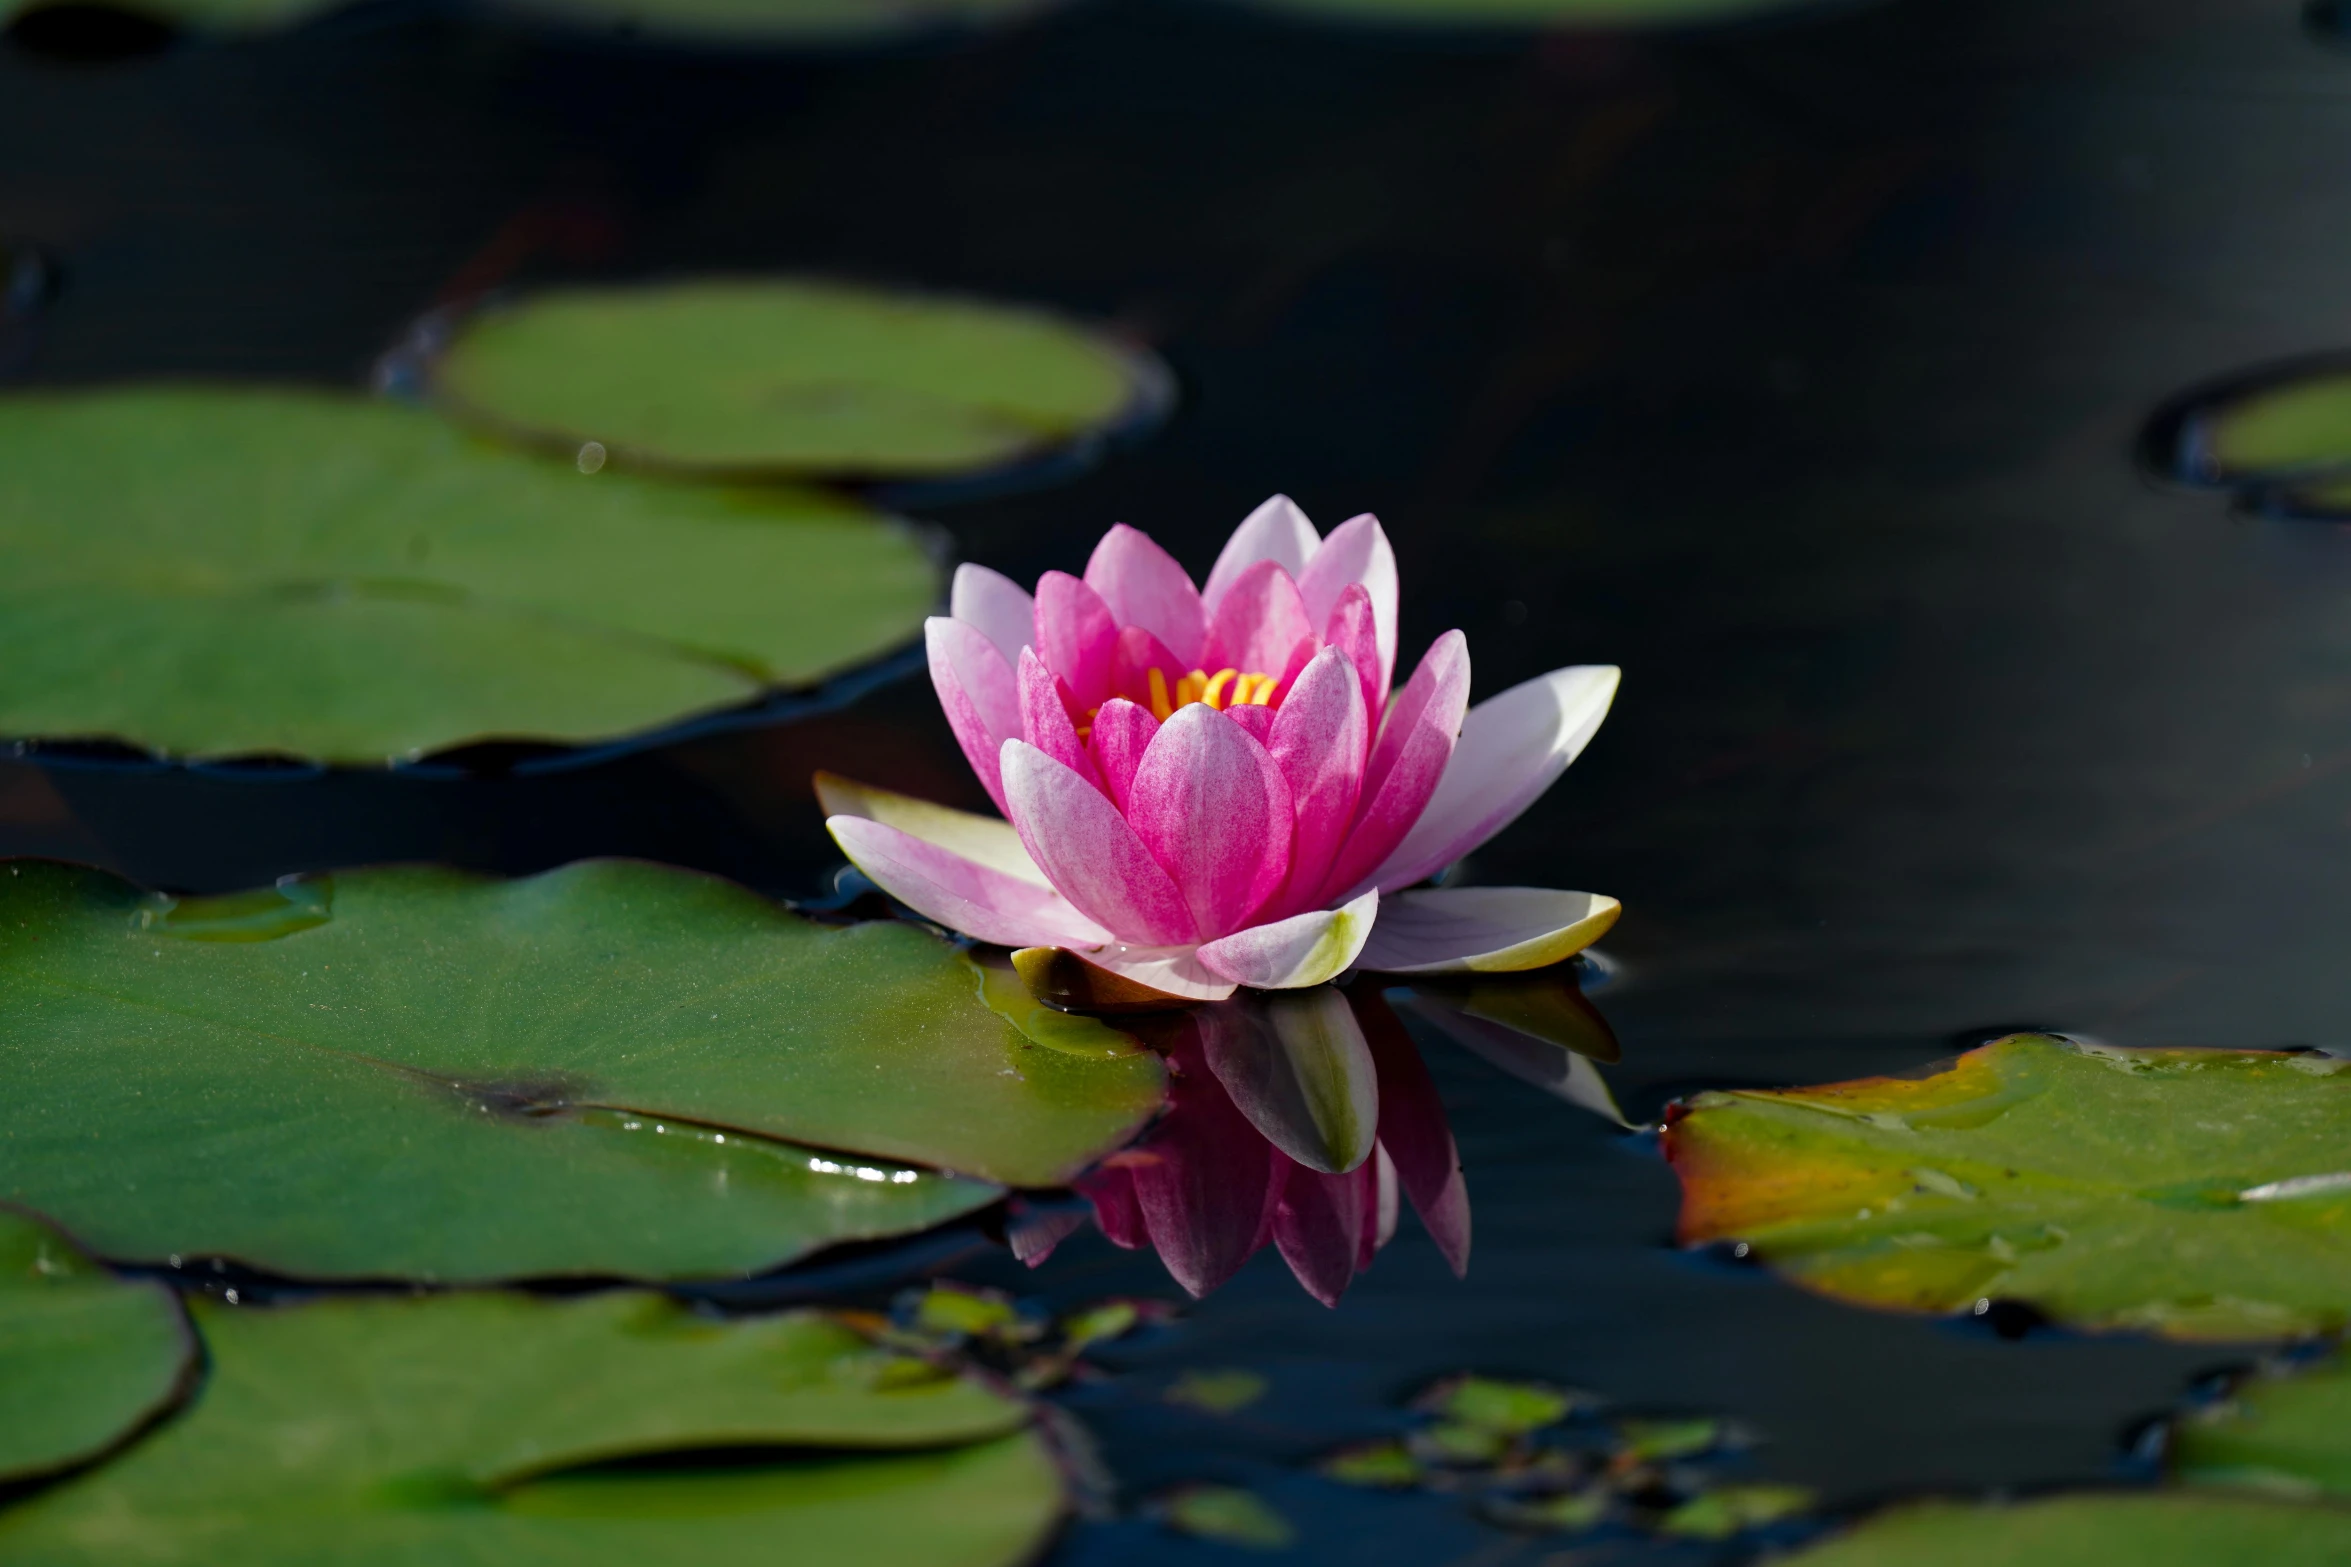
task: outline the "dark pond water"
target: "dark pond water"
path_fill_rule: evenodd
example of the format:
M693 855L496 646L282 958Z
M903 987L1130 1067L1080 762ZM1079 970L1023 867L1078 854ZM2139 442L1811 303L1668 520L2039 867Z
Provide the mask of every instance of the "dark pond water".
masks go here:
M1909 1067L2021 1024L2134 1043L2339 1044L2351 1012L2351 535L2233 514L2226 495L2159 484L2134 459L2140 427L2178 389L2351 338L2351 64L2289 0L1907 0L1713 32L1485 41L1346 34L1200 0L1105 0L966 45L802 60L648 51L379 6L251 44L70 49L28 34L0 56L0 233L37 242L62 280L38 315L0 325L0 364L34 382L204 372L356 381L417 310L486 281L785 266L1035 299L1117 322L1157 344L1183 383L1170 424L1072 483L920 509L974 558L1024 578L1079 558L1112 519L1144 526L1199 572L1238 516L1278 488L1325 521L1377 509L1403 558L1406 647L1461 625L1484 693L1562 663L1615 661L1628 672L1612 721L1563 783L1479 859L1482 878L1595 889L1626 900L1602 1005L1624 1045L1606 1076L1635 1120L1695 1087L1817 1081ZM1080 1400L1127 1487L1235 1479L1274 1497L1330 1560L1539 1561L1444 1501L1343 1493L1295 1467L1326 1446L1382 1431L1421 1381L1465 1366L1573 1383L1637 1408L1722 1410L1763 1436L1751 1468L1853 1501L1901 1489L2023 1486L2124 1474L2127 1431L2232 1352L1864 1314L1670 1247L1675 1184L1653 1148L1432 1040L1428 1050L1466 1156L1478 1238L1467 1285L1411 1226L1333 1313L1265 1253L1177 1330L1110 1354L1135 1375ZM269 777L0 762L0 850L87 858L172 889L229 889L296 869L418 857L520 871L587 854L647 854L805 896L836 864L805 779L819 765L935 797L979 801L924 686L900 681L811 720L703 736L565 771L456 779L380 774ZM1032 1276L990 1246L922 1253L954 1275L1067 1300L1170 1289L1158 1266L1086 1234ZM1185 1368L1258 1368L1272 1395L1232 1421L1156 1401ZM1071 1536L1070 1564L1214 1553L1125 1522Z

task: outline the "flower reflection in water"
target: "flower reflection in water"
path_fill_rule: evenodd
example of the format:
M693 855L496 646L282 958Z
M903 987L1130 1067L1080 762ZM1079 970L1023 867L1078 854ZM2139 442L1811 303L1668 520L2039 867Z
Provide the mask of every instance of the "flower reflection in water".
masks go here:
M1457 1275L1467 1273L1471 1235L1470 1206L1459 1153L1432 1079L1390 998L1504 1069L1615 1119L1615 1110L1587 1057L1615 1055L1606 1027L1564 974L1448 991L1386 991L1370 981L1270 996L1249 994L1182 1013L1121 1020L1154 1040L1171 1069L1170 1109L1142 1143L1110 1159L1078 1183L1105 1235L1121 1248L1154 1248L1175 1280L1196 1297L1217 1288L1264 1246L1274 1245L1309 1294L1331 1306L1395 1233L1403 1207L1410 1206ZM1025 1251L1033 1266L1050 1250L1049 1243Z

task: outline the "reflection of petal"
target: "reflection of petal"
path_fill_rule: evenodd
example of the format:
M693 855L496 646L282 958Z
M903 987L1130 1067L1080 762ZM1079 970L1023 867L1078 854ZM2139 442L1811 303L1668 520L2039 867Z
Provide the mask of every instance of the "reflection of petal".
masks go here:
M1136 1196L1129 1168L1124 1165L1107 1165L1088 1174L1075 1183L1075 1189L1093 1205L1097 1224L1107 1238L1123 1249L1133 1250L1147 1243L1149 1237Z
M1502 693L1469 710L1442 779L1412 829L1376 873L1379 886L1390 890L1410 886L1477 848L1517 818L1579 755L1603 721L1620 681L1615 666L1578 666L1552 671Z
M1376 1189L1376 1171L1368 1163L1347 1174L1328 1174L1297 1165L1289 1170L1273 1222L1273 1240L1302 1286L1325 1306L1335 1306L1354 1276L1365 1236L1366 1192Z
M1373 1255L1392 1241L1400 1215L1400 1186L1397 1168L1384 1145L1375 1145L1374 1164L1376 1178L1373 1191L1373 1221L1368 1234L1369 1243L1360 1257L1358 1271L1368 1267Z
M1024 849L1009 821L958 810L821 771L814 775L814 788L826 816L853 816L879 822L973 862L1043 888L1051 884Z
M1154 1246L1173 1277L1194 1296L1204 1295L1230 1277L1257 1247L1275 1198L1279 1155L1238 1110L1205 1061L1196 1028L1181 1029L1173 1052L1169 1111L1128 1168L1134 1194Z
M1377 1068L1347 1000L1328 986L1230 1003L1195 1014L1209 1066L1241 1112L1265 1137L1307 1169L1325 1173L1353 1171L1371 1155L1379 1113Z
M1383 903L1379 920L1358 961L1363 968L1392 973L1503 972L1526 970L1558 962L1596 941L1614 924L1622 908L1615 899L1594 894L1519 887L1429 888L1394 894Z
M1374 927L1379 896L1375 890L1338 909L1316 911L1247 928L1199 947L1200 961L1214 973L1255 989L1280 990L1314 987L1335 978L1353 964Z
M1233 995L1235 984L1205 967L1198 959L1196 947L1114 944L1083 952L1083 960L1122 978L1170 998L1176 1004L1198 1001L1219 1002Z
M993 869L880 822L849 814L830 817L826 825L845 855L882 890L932 920L978 940L1012 946L1092 946L1108 935L1053 890Z
M1499 1069L1621 1125L1629 1126L1606 1084L1589 1057L1495 1021L1469 1013L1436 992L1399 990L1391 993L1398 1005L1441 1029L1447 1035Z
M1456 1276L1466 1273L1471 1237L1470 1209L1458 1151L1433 1082L1415 1044L1378 989L1359 983L1350 996L1378 1072L1380 1099L1379 1147L1394 1163L1396 1178Z
M1621 1049L1604 1016L1583 992L1576 967L1563 964L1532 972L1463 978L1430 977L1414 987L1474 1017L1481 1018L1552 1043L1603 1064L1621 1060Z

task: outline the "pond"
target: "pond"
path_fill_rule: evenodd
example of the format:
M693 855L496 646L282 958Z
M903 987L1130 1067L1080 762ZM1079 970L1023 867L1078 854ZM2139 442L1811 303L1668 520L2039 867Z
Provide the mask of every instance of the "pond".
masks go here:
M599 1561L595 1520L628 1520L636 1560L732 1560L741 1540L653 1525L682 1480L648 1452L721 1450L755 1505L810 1519L805 1557L1012 1561L1037 1542L1006 1498L1073 1496L1044 1560L1501 1564L1747 1561L1895 1502L2163 1487L2152 1507L2208 1494L2187 1486L2174 1415L2223 1397L2217 1374L2325 1360L2347 1309L2340 1110L2327 1093L2351 1014L2351 54L2291 0L1439 7L1082 0L1045 9L805 7L791 37L687 8L370 1L308 17L50 7L22 12L0 45L0 854L62 860L4 900L53 920L41 961L83 964L75 932L236 925L154 947L146 969L91 945L89 1039L157 997L235 1019L373 1003L308 954L414 940L395 1028L359 1022L337 1048L448 1079L431 1169L401 1222L435 1245L385 1264L364 1203L306 1229L279 1220L400 1155L365 1140L303 1153L305 1114L389 1140L406 1088L220 1056L201 1103L238 1105L266 1195L232 1164L182 1165L176 1106L199 1102L188 1053L97 1072L9 1034L34 1119L104 1093L116 1144L71 1171L0 1139L0 1197L50 1214L119 1272L25 1232L138 1345L117 1410L70 1452L224 1500L296 1560L318 1537L185 1454L254 1440L252 1402L289 1368L466 1382L468 1399L547 1413L494 1452L334 1481L536 1489L512 1549ZM1399 1092L1382 1056L1379 1131L1250 1114L1208 1011L1059 1024L1017 976L876 923L810 780L821 770L968 811L992 810L915 651L940 561L1076 573L1113 523L1144 531L1204 581L1233 527L1272 493L1323 529L1376 511L1397 560L1396 684L1459 628L1475 658L1471 701L1577 665L1624 671L1606 726L1533 806L1444 885L1594 889L1623 917L1569 967L1461 982L1358 975L1323 1022L1425 1063L1430 1087ZM2173 1209L2289 1211L2163 1297L2016 1261L2093 1245L2129 1277L2208 1244L2161 1227L2115 1233L2034 1200L1967 1245L2000 1257L1982 1288L1858 1274L1814 1215L1685 1207L1710 1138L1785 1113L1857 1171L1890 1160L1927 1205L2010 1201L1960 1163L2144 1151ZM1116 1217L1192 1125L1216 1196L1283 1166L1253 1141L1269 1124L1358 1143L1347 1246L1302 1264L1269 1228L1193 1301ZM605 384L515 302L686 278L817 280L840 335L783 370L739 352L674 395L776 375L748 418L642 389L692 337L717 364L734 320L595 326L627 361ZM266 446L288 472L388 452L301 539L318 581L201 629L160 610L188 486L273 529ZM380 644L312 639L315 606L354 583L402 615L455 551L468 593L539 594L530 638L492 636L455 612L419 644L466 655L415 676ZM731 1403L743 1366L874 1353L981 1366L916 1410ZM1466 1278L1414 1214L1394 1116L1440 1110L1467 1180ZM54 1464L7 1492L0 1560L83 1560ZM839 365L915 362L890 332L941 297L1022 307L878 390ZM1950 1058L2013 1035L1958 1071L2036 1073L2027 1111L1935 1120ZM663 1056L665 1014L604 968L708 984L717 1026ZM1580 1396L1488 1428L1443 1403L1470 1373ZM565 871L543 883L363 869L417 863L513 878L617 856L714 874L808 917L672 872ZM106 388L169 382L220 424L180 439ZM593 1118L676 1098L678 1127L755 1134L757 1156ZM402 1349L397 1281L526 1279L426 1296L447 1332ZM755 1042L845 1018L777 1099ZM751 986L727 962L860 943L861 982L815 958ZM513 1155L534 1116L587 1151L562 1181ZM662 1364L567 1383L555 1361L625 1339ZM1899 1076L1865 1111L1745 1093ZM187 1406L180 1322L157 1283L191 1301L212 1384ZM1329 1455L1401 1439L1387 1486L1334 1478ZM1663 1529L1675 1506L1726 1485L1753 1517ZM1606 1522L1523 1511L1614 1478ZM835 1466L779 1480L745 1452L800 1443ZM24 562L88 559L96 610ZM1723 1175L1726 1206L1792 1179L1776 1162ZM1050 1410L1053 1462L1014 1434L1032 1389ZM691 1196L713 1180L761 1195L704 1224ZM1275 1038L1254 992L1229 1003L1231 1040ZM995 1081L995 1033L1022 1030L1029 1078ZM1113 1297L1144 1303L1090 1340L1071 1316ZM391 565L342 518L396 514ZM2331 1558L2323 1519L2260 1548ZM2084 1537L2128 1557L2136 1523L2089 1516ZM184 1218L108 1183L184 1184ZM637 1394L691 1407L648 1436Z

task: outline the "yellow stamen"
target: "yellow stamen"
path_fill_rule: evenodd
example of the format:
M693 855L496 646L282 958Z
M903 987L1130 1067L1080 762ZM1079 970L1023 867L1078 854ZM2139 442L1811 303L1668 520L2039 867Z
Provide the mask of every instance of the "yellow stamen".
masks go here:
M1226 688L1241 675L1236 668L1227 667L1209 678L1199 699L1214 709L1222 710L1227 704Z
M1176 689L1175 704L1178 708L1201 700L1208 678L1203 671L1195 670L1180 678Z
M1149 705L1155 719L1164 722L1172 715L1175 705L1171 702L1164 673L1154 666L1148 671Z

